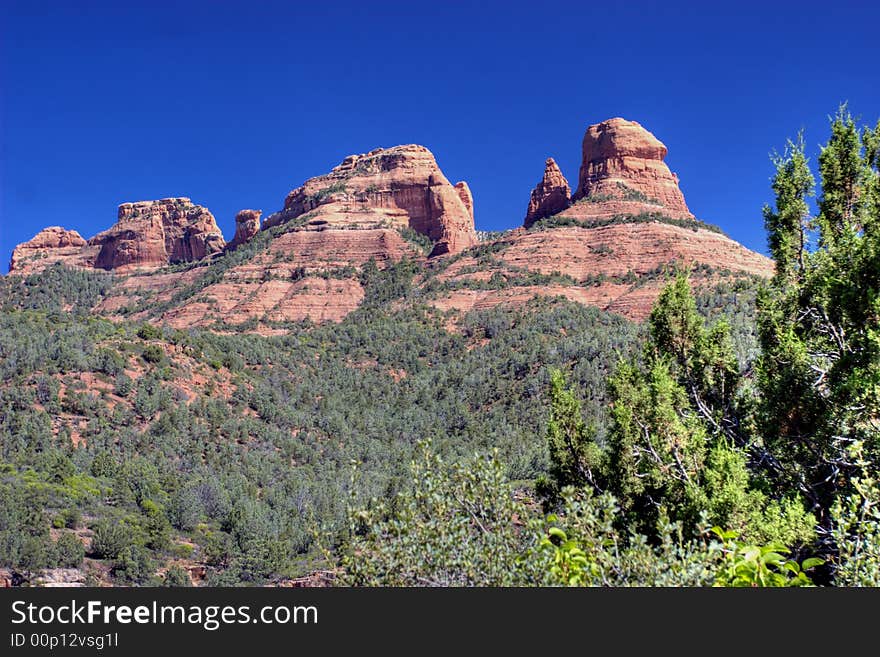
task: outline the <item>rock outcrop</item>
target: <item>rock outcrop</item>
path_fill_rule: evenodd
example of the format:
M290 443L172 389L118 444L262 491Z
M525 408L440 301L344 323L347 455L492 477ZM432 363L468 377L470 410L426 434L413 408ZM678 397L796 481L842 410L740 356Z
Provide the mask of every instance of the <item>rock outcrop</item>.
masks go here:
M458 252L478 243L473 220L473 201L466 184L451 185L438 166L433 155L427 148L417 145L405 145L386 149L377 149L365 154L348 156L328 174L310 179L288 194L282 210L266 218L264 228L292 221L300 223L297 230L411 228L435 241L434 255Z
M235 234L233 240L227 244L227 249L234 249L241 245L250 241L260 230L260 219L262 212L259 210L245 209L238 212L235 218L236 226Z
M169 198L160 200L121 204L118 209L118 221L113 227L88 241L91 246L101 245L94 267L109 270L153 269L174 263L195 261L222 251L225 245L224 238L212 214L204 207L193 204L189 198Z
M431 287L452 290L442 294L434 294L433 304L444 310L486 309L500 304L521 304L537 295L559 295L640 321L647 317L666 280L664 273L677 268L689 269L694 287L712 286L720 281L753 276L768 277L773 273L773 261L743 247L710 226L696 220L687 207L676 176L664 163L667 147L636 122L615 118L588 127L582 142L582 164L576 193L571 197L567 181L552 158L546 161L543 178L532 192L523 228L511 231L491 244L494 263L486 265L467 254L441 273ZM528 230L535 222L552 215L579 220L540 231ZM537 274L549 277L545 282L534 283Z
M461 181L455 184L455 188L461 200L469 214L472 225L474 221L474 205L473 196L468 184L464 181Z
M226 245L210 211L184 198L121 204L116 225L86 242L77 232L49 227L13 252L11 271L29 273L54 262L121 271L93 312L115 320L152 321L177 327L248 324L254 331L272 335L290 330L285 323L303 320L340 321L369 297L370 289L362 269L368 262L382 270L407 257L423 266L412 283L421 289L416 301L459 312L527 302L535 296L559 295L637 320L645 319L672 269L688 269L695 288L757 276L768 277L773 273L773 261L740 245L691 215L674 175L665 164L666 147L638 123L615 118L589 127L583 141L583 161L575 195L552 157L546 160L543 177L531 194L524 227L498 234L485 250L466 251L479 242L474 227L474 199L466 182L449 183L428 149L413 144L349 156L328 174L310 179L287 195L283 209L262 220L260 210L242 210L237 214L235 237ZM272 231L265 243L216 270L209 261L203 266L156 272L166 264L204 259L223 250L240 247L265 228ZM433 241L431 255L458 254L457 258L437 260L426 257L423 235ZM547 222L543 230L528 229L551 214L578 221ZM393 300L394 308L407 305L408 299Z
M546 160L544 173L542 179L532 191L524 223L525 228L529 228L537 221L565 210L571 203L571 194L568 182L552 157Z
M575 217L604 217L622 214L660 213L673 218L692 218L679 186L678 178L664 162L667 147L638 123L620 118L614 118L591 126L587 129L582 144L582 159L577 190L572 198L573 204L563 215Z
M10 273L27 274L37 272L57 262L72 266L89 267L93 265L95 254L94 250L89 251L86 240L75 230L67 230L61 227L53 226L42 230L30 240L19 245L13 250L9 267Z

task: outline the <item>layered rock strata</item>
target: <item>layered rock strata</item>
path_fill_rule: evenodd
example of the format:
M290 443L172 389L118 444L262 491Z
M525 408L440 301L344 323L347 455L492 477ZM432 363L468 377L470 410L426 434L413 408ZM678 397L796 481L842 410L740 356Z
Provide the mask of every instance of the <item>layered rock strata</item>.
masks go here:
M101 245L94 266L105 270L130 269L153 269L170 264L199 260L222 251L225 246L225 240L212 214L204 207L193 204L189 198L168 198L159 200L124 203L119 206L117 224L88 241L90 245Z
M264 228L292 221L301 223L302 230L347 229L408 228L428 237L435 243L433 255L457 253L477 243L473 214L473 200L466 183L450 184L440 169L433 155L427 148L417 145L406 145L385 149L376 149L365 154L348 156L328 174L312 178L288 194L282 210L265 218Z
M69 230L56 226L52 226L42 230L30 240L16 246L12 253L9 267L10 273L29 274L39 271L50 265L60 262L68 266L89 267L93 266L97 250L88 248L88 242L75 230Z

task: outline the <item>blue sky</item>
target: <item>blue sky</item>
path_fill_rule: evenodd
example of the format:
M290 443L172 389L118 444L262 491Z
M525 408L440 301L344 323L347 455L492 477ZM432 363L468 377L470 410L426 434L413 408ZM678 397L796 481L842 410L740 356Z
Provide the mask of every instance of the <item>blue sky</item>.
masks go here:
M872 124L880 115L880 2L757 2L633 2L329 3L263 2L52 2L1 0L0 13L0 270L4 271L13 247L47 225L63 225L89 237L112 224L120 202L186 195L213 211L228 240L234 231L234 214L241 208L279 209L288 190L338 164L347 155L408 142L429 146L449 179L470 182L479 230L520 226L531 189L540 177L545 157L554 156L575 187L583 133L587 125L618 115L640 122L669 146L668 165L678 173L691 210L751 248L766 252L760 206L770 200L768 153L802 128L814 153L827 135L827 117L845 99L853 112Z

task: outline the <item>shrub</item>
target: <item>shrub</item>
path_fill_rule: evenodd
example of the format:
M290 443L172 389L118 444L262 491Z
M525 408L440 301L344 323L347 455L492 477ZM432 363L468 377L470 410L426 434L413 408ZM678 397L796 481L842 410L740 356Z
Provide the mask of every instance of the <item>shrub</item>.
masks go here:
M541 577L537 562L520 559L530 542L530 536L517 530L517 519L528 517L528 511L514 498L499 460L476 457L468 462L446 466L442 459L430 451L429 443L424 442L418 459L411 464L414 491L400 495L391 507L374 499L368 508L352 509L350 513L351 541L343 559L348 583L355 585L416 586L459 586L535 584Z
M148 583L155 571L155 563L151 557L149 551L140 545L130 545L121 550L115 561L112 572L114 576L123 582L142 585Z
M188 488L179 491L171 498L167 512L168 517L172 525L179 530L187 532L193 530L201 519L202 511L202 507L201 502L196 492L192 488Z
M127 397L133 387L133 382L131 378L123 372L117 375L114 384L114 394L120 397Z
M74 568L80 565L85 555L85 549L82 543L74 533L70 532L64 532L58 538L55 545L58 566L66 568Z
M162 585L168 587L191 587L192 583L186 570L179 565L175 564L168 568L164 575Z
M121 523L102 520L95 525L90 547L90 555L99 559L115 559L127 548L131 546L132 540L130 528Z
M155 326L145 322L138 330L136 335L143 340L154 340L162 338L162 330Z
M854 492L847 496L839 498L831 509L832 530L831 535L838 551L834 565L834 583L838 586L857 586L880 587L880 484L872 470L870 462L866 459L864 445L858 441L850 447L849 454L851 459L862 471L861 476L852 481Z
M165 358L165 354L163 350L160 346L151 344L145 347L142 353L142 359L148 363L155 364L162 362Z
M81 518L81 514L79 510L74 508L70 508L62 511L57 515L53 521L53 526L59 528L76 529L79 525Z
M141 506L143 514L142 524L142 528L145 534L145 545L152 550L159 551L166 550L170 543L170 524L162 509L152 500L148 499L142 502Z

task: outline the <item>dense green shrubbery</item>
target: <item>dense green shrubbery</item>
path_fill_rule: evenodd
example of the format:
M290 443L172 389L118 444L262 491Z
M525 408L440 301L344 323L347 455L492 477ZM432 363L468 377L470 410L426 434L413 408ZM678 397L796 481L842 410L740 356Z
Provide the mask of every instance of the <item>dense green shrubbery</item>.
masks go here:
M350 509L349 523L352 539L343 558L346 583L353 585L419 586L507 586L542 582L542 564L524 556L537 548L537 532L519 526L529 515L528 507L513 498L503 467L497 459L476 458L448 466L425 445L411 465L410 475L414 485L412 490L391 501L374 498L365 509Z
M97 303L113 282L113 275L100 271L73 269L57 263L39 273L26 276L8 276L0 277L0 308L5 312L16 310L40 310L46 312L70 311L84 315Z
M661 522L653 538L619 527L620 510L614 497L607 493L595 496L588 490L563 489L559 513L544 518L520 499L497 458L473 457L457 464L447 464L425 444L410 467L413 488L390 502L373 498L366 506L353 505L349 510L350 538L342 549L343 583L348 585L415 586L798 586L812 585L808 572L822 560L791 561L784 546L752 544L737 541L734 534L705 526L685 530L681 524Z

